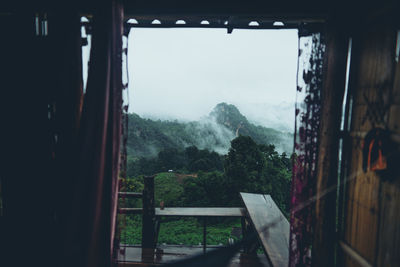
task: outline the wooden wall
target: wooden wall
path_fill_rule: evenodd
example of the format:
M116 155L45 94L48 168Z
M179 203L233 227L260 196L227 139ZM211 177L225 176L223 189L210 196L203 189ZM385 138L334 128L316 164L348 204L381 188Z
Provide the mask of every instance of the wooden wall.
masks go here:
M362 141L368 131L375 127L388 128L392 134L392 138L395 142L395 151L399 152L398 136L400 135L400 65L396 58L397 29L389 25L371 26L369 30L362 30L353 37L353 43L349 85L353 100L352 104L351 123L348 147L349 151L348 166L346 174L347 183L345 193L344 210L344 221L342 241L373 266L400 266L400 172L395 170L389 179L384 179L376 173L371 171L365 173L362 169ZM346 266L362 266L345 252L342 264ZM370 115L380 113L378 116Z

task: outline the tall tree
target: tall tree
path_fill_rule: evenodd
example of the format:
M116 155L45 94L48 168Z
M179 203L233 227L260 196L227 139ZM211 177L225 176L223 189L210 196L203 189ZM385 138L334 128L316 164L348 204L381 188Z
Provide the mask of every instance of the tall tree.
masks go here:
M263 170L265 163L263 156L258 146L250 136L240 136L231 141L231 147L225 161L224 167L230 189L230 193L234 199L238 199L238 194L240 191L249 192L260 191L259 187Z

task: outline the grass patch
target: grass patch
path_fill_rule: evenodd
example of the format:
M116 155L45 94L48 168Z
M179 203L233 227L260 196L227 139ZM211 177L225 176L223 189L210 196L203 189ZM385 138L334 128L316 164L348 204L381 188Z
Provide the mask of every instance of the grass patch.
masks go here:
M178 245L182 244L187 245L200 245L203 241L203 226L202 221L194 218L181 218L183 219L170 220L162 222L160 229L158 243L160 244L164 243ZM219 244L227 245L229 237L230 238L236 239L230 235L233 227L241 227L240 220L236 219L230 219L223 222L207 224L207 245L221 245ZM142 227L141 216L139 215L126 215L126 223L122 217L121 219L122 231L121 238L121 242L127 244L140 244L141 242Z
M158 241L159 244L165 243L177 245L181 244L188 245L198 245L203 242L203 223L201 219L191 218L164 218L161 224ZM175 207L184 206L182 198L184 191L182 183L174 173L166 173L158 173L155 178L155 204L157 208L163 200L165 207ZM233 227L241 227L240 219L214 219L208 219L207 226L207 245L211 245L228 244L228 239L232 238L231 231ZM121 243L130 244L140 244L142 233L142 220L141 215L119 215L119 220L121 232ZM138 208L138 200L125 200L126 203L119 203L124 205L120 205L125 207L132 205ZM141 187L135 184L139 181L130 181L134 190Z
M165 206L181 206L182 204L183 187L174 173L160 173L155 176L154 182L155 184L155 203L156 207L159 207L161 201L164 201Z

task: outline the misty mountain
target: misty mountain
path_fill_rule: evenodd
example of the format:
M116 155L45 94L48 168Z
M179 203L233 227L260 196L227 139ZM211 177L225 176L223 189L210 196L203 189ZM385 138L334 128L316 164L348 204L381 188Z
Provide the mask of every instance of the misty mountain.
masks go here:
M295 104L292 102L282 102L278 103L266 103L238 104L237 106L243 114L245 114L248 120L253 124L267 127L286 132L294 132L295 110Z
M128 155L135 157L151 157L156 155L159 151L172 148L179 149L183 149L188 146L194 145L201 149L207 149L222 154L227 153L230 146L230 141L237 136L242 135L251 136L258 144L274 144L279 152L285 152L289 154L292 152L293 138L292 134L261 126L256 125L248 121L246 117L240 113L236 106L224 103L220 103L212 110L208 116L197 121L187 122L163 120L145 119L136 114L129 114L128 137Z
M274 144L279 152L285 152L289 154L292 152L293 140L293 135L287 132L283 132L272 128L263 127L265 126L256 125L248 120L239 110L236 106L224 103L219 103L213 110L209 115L220 125L222 125L234 132L236 136L242 135L246 136L250 136L256 143L261 144Z

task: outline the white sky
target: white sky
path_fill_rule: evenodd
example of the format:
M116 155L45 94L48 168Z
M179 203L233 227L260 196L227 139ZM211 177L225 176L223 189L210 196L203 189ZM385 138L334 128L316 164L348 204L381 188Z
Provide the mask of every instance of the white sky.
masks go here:
M242 112L247 109L253 112L255 107L277 106L283 102L287 103L294 103L296 90L296 75L298 51L297 46L297 30L234 30L232 34L227 34L225 29L151 29L133 28L129 37L128 61L129 65L129 100L130 112L134 112L144 116L190 120L195 120L208 114L217 103L225 102L237 105Z

